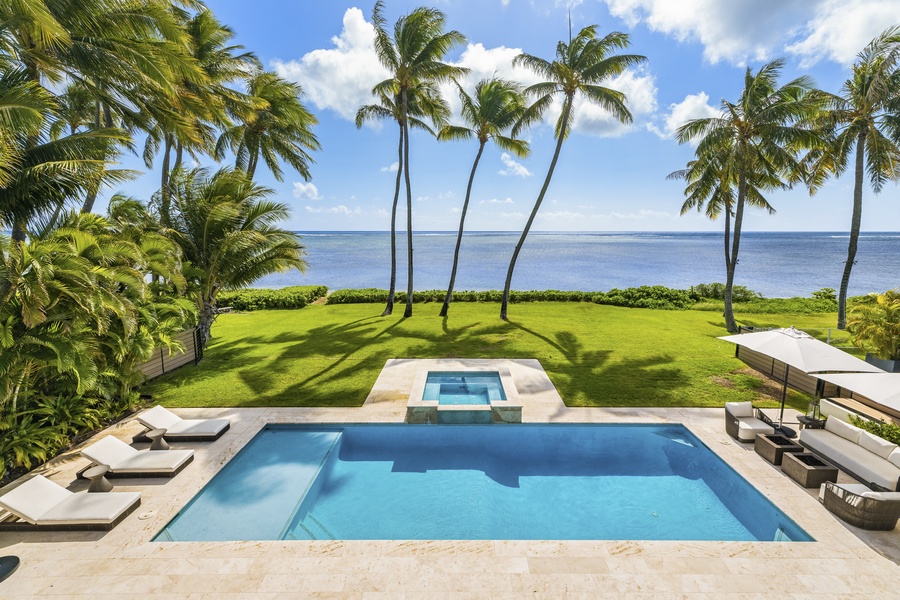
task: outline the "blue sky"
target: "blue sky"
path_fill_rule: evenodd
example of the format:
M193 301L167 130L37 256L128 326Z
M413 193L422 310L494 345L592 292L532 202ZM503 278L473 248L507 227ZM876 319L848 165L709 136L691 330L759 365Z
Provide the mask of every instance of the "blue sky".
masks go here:
M511 59L521 51L551 59L558 41L567 37L567 12L570 8L574 30L597 23L601 35L614 30L631 34L631 52L648 57L646 65L609 84L626 92L635 123L622 127L594 107L578 105L574 132L567 142L534 229L572 231L711 231L723 226L695 213L679 217L684 183L666 180L666 174L684 167L694 150L671 139L671 131L687 119L711 115L722 99L737 99L745 69L782 56L788 61L782 81L808 73L820 88L838 92L856 55L871 38L900 18L900 0L480 0L435 0L429 4L445 12L449 27L465 34L469 42L448 55L447 60L473 69L465 87L493 73L528 84L537 81L531 73L511 67ZM309 184L290 171L280 183L261 167L256 180L276 190L276 198L292 206L289 228L299 230L388 230L393 190L398 132L395 124L356 129L351 119L360 105L371 102L370 88L385 77L372 51L371 13L374 2L267 0L208 0L208 6L237 33L236 41L256 53L267 67L302 85L308 106L321 122L315 131L324 149L316 155ZM532 146L532 155L521 160L488 146L476 177L467 224L470 230L519 230L523 226L546 173L554 145L551 126L544 123L525 133ZM475 142L439 143L415 132L410 140L414 229L419 230L455 230L476 146ZM843 231L849 229L853 179L847 175L831 182L811 198L803 188L769 195L777 215L751 211L745 217L745 229L763 231ZM900 229L900 189L891 183L878 196L866 188L862 230L891 231ZM158 172L152 171L123 187L126 192L147 199L158 186ZM389 23L422 3L386 0L386 15ZM137 158L125 158L125 166L148 171ZM454 108L459 104L448 86L446 95Z

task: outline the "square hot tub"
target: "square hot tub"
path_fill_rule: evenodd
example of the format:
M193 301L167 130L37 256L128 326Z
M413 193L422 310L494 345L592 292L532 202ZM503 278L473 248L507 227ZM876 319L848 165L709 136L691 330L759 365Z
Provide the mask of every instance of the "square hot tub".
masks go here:
M423 369L417 374L407 407L407 423L471 424L521 422L521 404L508 369L475 368L462 371L442 371Z

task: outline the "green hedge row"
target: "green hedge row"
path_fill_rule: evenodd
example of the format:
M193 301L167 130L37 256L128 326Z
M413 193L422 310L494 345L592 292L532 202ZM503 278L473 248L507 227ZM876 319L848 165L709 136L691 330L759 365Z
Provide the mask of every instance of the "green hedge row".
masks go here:
M895 444L900 444L900 425L882 421L874 421L866 419L862 419L851 415L851 423L875 435Z
M274 309L295 309L302 308L327 294L327 286L292 286L279 289L258 289L254 288L219 292L217 300L218 306L223 307L229 306L238 311L248 311Z
M687 291L670 289L662 286L643 286L638 288L616 289L605 292L589 292L552 290L510 291L510 302L514 303L544 301L567 302L591 302L610 305L643 308L670 309L680 309L689 308L694 302ZM388 291L381 289L369 288L365 289L343 289L334 291L328 298L327 304L371 303L382 303L387 301ZM453 302L501 302L503 293L495 289L488 291L465 291L453 292ZM414 291L413 299L415 303L442 303L447 292L443 290ZM406 302L406 292L396 292L395 303L401 304Z

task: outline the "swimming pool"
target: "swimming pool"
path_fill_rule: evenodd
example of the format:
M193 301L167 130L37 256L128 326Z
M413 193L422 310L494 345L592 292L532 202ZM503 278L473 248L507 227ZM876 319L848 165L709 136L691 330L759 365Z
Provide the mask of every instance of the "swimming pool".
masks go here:
M813 539L681 425L526 425L500 426L369 425L299 426L267 426L242 450L154 537L155 541L267 540L276 539L540 539L809 541Z
M428 373L422 398L425 401L436 401L440 404L447 405L470 405L475 404L488 405L493 401L505 401L506 397L502 385L499 372L481 371L455 372L441 372L437 371Z

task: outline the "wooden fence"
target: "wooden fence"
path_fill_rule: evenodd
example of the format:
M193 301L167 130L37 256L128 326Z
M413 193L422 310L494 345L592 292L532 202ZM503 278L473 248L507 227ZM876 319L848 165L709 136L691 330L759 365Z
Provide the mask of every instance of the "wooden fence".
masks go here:
M736 350L736 356L752 368L779 382L784 383L786 364L762 353L737 345ZM795 368L789 370L787 384L789 388L817 397L838 397L838 389L835 385L822 381Z
M202 350L197 340L196 329L190 329L175 335L175 339L181 342L185 349L184 353L172 355L164 348L155 349L151 358L137 367L149 380L160 376L186 364L199 362L202 357Z

